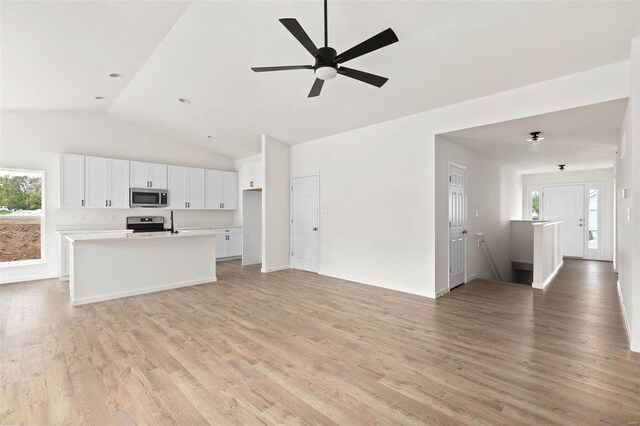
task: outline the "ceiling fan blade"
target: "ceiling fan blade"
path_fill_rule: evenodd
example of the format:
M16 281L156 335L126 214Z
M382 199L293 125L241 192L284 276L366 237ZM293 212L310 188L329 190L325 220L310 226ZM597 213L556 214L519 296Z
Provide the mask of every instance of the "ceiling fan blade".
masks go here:
M316 78L316 79L309 93L308 97L315 97L319 96L324 83L324 80Z
M316 57L318 49L305 31L299 23L295 18L283 18L279 20L292 34L311 54L312 56Z
M343 67L338 68L338 73L351 78L373 85L377 87L382 87L388 80L388 78L349 68L341 66Z
M339 64L379 49L399 41L393 29L389 28L380 33L336 56L334 62Z
M309 69L313 69L313 66L309 65L295 65L293 66L285 66L263 67L252 67L251 69L255 72L260 72L279 71L288 70Z

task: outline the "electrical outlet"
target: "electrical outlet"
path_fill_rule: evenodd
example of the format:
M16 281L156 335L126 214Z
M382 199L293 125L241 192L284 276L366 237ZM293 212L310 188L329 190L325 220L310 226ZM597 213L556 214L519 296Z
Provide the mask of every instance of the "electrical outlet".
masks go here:
M475 210L475 218L479 218L479 211L477 210Z
M117 220L117 216L116 215L112 215L111 218L111 220L115 222Z
M79 219L81 220L79 221L85 221L86 218L84 214L80 215Z

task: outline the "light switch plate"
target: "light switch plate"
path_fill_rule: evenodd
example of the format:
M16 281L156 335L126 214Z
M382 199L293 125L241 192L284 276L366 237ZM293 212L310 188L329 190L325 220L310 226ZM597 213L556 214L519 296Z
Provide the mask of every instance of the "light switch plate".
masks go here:
M629 189L625 188L623 188L622 191L621 197L624 199L629 197Z
M477 210L475 210L475 218L478 218L479 216L479 211Z

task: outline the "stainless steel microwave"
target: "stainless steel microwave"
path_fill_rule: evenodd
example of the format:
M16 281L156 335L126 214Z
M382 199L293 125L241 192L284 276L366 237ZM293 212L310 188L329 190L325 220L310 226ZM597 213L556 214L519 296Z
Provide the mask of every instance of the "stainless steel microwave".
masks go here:
M141 207L150 208L167 207L168 205L168 190L163 190L147 188L130 188L130 207Z

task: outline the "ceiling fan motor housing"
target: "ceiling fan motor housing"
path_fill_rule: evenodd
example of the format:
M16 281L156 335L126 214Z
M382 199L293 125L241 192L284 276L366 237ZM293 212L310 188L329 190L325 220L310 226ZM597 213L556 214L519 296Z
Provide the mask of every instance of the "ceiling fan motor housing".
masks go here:
M313 67L316 77L323 80L328 80L336 77L337 73L337 66L334 62L338 52L334 49L329 47L322 47L318 49L318 50L314 67Z

